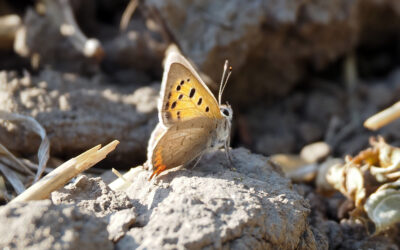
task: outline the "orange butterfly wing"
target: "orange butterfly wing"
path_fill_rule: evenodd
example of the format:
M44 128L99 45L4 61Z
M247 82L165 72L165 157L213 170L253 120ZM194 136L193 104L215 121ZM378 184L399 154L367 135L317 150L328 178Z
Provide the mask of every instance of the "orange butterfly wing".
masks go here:
M164 125L169 126L180 121L186 121L198 117L207 117L215 119L222 119L223 117L220 112L219 106L214 96L204 83L202 83L200 78L191 67L189 63L180 55L177 54L172 56L171 63L167 63L167 68L163 78L162 94L163 94L160 108L160 120L162 120Z

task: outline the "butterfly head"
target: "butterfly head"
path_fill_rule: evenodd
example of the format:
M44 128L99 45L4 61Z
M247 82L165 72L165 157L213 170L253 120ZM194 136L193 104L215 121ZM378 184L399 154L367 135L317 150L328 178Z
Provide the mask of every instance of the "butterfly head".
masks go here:
M219 121L216 131L216 137L215 137L211 147L215 149L217 149L223 147L227 147L229 144L231 128L231 124L233 113L231 106L228 104L224 104L219 106L221 115L225 118L220 120Z
M228 104L222 104L224 105L220 105L220 109L221 115L230 121L232 120L233 112L231 106Z

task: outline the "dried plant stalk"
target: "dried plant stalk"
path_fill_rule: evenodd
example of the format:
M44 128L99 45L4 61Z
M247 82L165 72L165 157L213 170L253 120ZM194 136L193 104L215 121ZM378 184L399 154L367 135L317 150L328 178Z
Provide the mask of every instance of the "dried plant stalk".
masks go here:
M127 6L124 12L123 13L120 23L120 30L126 30L126 29L133 14L137 8L139 4L139 0L131 0Z
M20 17L17 15L14 14L10 15L0 16L0 49L5 49L9 50L13 48L13 43L16 33L22 22Z
M114 150L119 143L119 141L115 140L102 148L101 149L101 145L98 145L76 157L69 160L58 167L44 177L40 180L30 187L24 192L10 202L15 202L46 199L50 196L50 193L62 187L69 181L80 173L86 170L105 158L107 154Z
M104 51L99 40L94 38L87 38L82 31L76 21L72 8L70 4L70 0L45 0L47 14L54 21L56 25L60 26L60 30L61 34L69 39L74 47L79 51L86 57L95 59L99 62L103 59L104 55Z
M390 107L378 113L367 119L364 123L364 127L365 127L372 130L376 130L390 123L396 119L400 118L400 101Z
M20 194L24 192L25 191L25 187L22 182L14 171L11 170L6 166L0 163L0 171L13 187L17 194Z
M15 113L11 113L0 109L0 119L18 123L23 125L32 130L36 133L41 137L42 141L39 147L38 154L38 168L35 177L36 182L41 176L46 166L49 156L50 147L50 143L45 130L34 118L29 116ZM1 152L8 156L11 155L7 153L8 150L4 147L4 149L2 148ZM10 160L16 158L10 158L9 156ZM19 165L24 165L20 163Z
M115 180L111 183L109 185L110 188L115 191L124 191L133 183L133 179L138 173L142 171L141 167L134 167L136 168L132 168L127 172L124 175L120 176L117 174L116 174L119 178ZM114 174L116 173L113 170Z

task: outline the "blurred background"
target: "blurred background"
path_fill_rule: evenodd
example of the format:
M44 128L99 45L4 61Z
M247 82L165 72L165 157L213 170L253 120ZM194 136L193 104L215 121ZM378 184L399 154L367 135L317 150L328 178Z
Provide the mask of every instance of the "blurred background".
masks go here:
M368 145L368 139L373 133L363 128L362 124L369 116L399 100L400 94L400 0L254 0L248 1L196 0L52 0L22 1L0 0L0 109L32 116L45 128L50 140L52 157L67 159L99 143L105 144L116 138L122 142L109 160L127 167L141 164L145 159L148 138L157 121L157 99L162 73L162 62L165 51L171 44L176 44L182 52L199 70L215 94L222 73L224 60L228 59L233 68L232 76L224 95L224 100L229 102L234 109L233 147L244 146L260 154L297 153L306 145L318 141L326 141L335 156L354 154ZM21 156L34 155L40 143L40 137L14 124L4 123L0 125L0 141L10 150ZM398 145L400 141L400 122L395 122L378 132L391 144Z

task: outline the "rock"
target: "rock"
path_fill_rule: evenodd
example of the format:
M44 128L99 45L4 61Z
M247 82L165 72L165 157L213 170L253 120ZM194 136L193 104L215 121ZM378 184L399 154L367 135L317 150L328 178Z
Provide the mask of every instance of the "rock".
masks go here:
M234 83L227 88L229 96L228 100L235 103L240 102L247 104L266 99L265 95L286 95L311 68L319 70L334 62L356 48L361 43L365 46L376 46L376 41L382 43L397 34L399 26L398 21L400 5L397 1L387 0L380 1L372 0L357 1L337 0L327 2L323 0L311 1L267 1L259 0L249 3L238 0L229 2L221 1L150 0L145 3L156 7L174 37L186 55L215 80L219 80L224 60L229 58L234 70L232 78Z
M72 74L64 74L49 70L45 70L35 77L27 76L20 78L10 73L0 72L0 109L32 116L45 128L51 143L51 154L55 156L72 157L98 144L106 144L115 139L121 140L120 144L110 157L115 160L123 161L130 164L144 161L148 138L158 119L156 114L157 106L158 90L153 86L139 88L135 87L120 87L102 83L100 78L82 78ZM36 135L12 124L6 124L2 123L0 127L0 139L10 150L24 154L35 153L40 142L40 138Z
M313 91L309 95L305 104L305 116L310 120L317 123L327 127L332 117L335 116L343 117L344 113L347 108L343 100L339 98L331 95L333 94L328 92L322 91Z
M323 135L323 131L322 130L317 124L309 122L303 122L299 125L298 130L298 132L305 143L311 143L321 139Z
M96 216L103 217L112 213L132 207L132 205L128 197L123 192L116 192L112 190L102 181L100 177L94 178L89 178L83 175L77 178L75 182L70 184L59 190L51 193L51 198L54 204L73 204L78 207L83 211L90 214L95 214Z
M274 105L273 107L259 106L255 106L252 110L251 108L245 118L247 124L250 136L254 141L254 147L257 152L267 155L273 154L290 153L296 150L296 145L298 141L295 135L296 125L298 121L295 114L284 109L284 104L279 105Z
M138 20L134 19L131 22L133 29L126 32L119 33L117 36L110 40L104 41L104 47L106 55L107 55L104 60L104 65L108 74L119 83L131 84L133 82L143 83L148 82L151 74L157 74L159 79L161 78L162 66L162 60L167 44L157 41L150 31L145 28L144 20Z
M62 20L62 14L58 13L47 13L47 15L40 15L32 8L28 7L23 21L24 27L18 30L14 45L16 53L23 57L31 57L35 55L39 58L38 65L33 67L41 65L50 65L54 68L68 72L94 73L99 71L99 65L95 60L85 57L78 49L74 47L72 42L67 37L62 35L60 31L60 24L66 21ZM95 5L95 1L74 1L72 8L79 9L94 9ZM58 8L54 8L57 2L55 2L50 12ZM94 13L87 11L86 16Z
M136 221L136 215L134 209L125 209L114 213L110 216L109 223L108 227L107 225L107 230L109 234L109 239L115 242L117 242L129 229Z
M307 145L301 150L300 155L304 160L310 163L313 163L318 162L328 157L331 152L330 146L327 143L323 142L316 142L311 144Z
M234 162L234 169L228 170L224 153L220 151L205 155L194 169L172 169L162 174L154 181L148 181L149 171L137 168L133 184L125 191L134 203L137 214L136 223L116 245L117 249L130 249L135 248L148 249L197 248L255 249L272 248L290 249L299 248L319 248L307 222L307 217L310 211L307 204L293 188L289 180L269 166L265 157L253 154L242 148L233 150Z
M296 142L295 138L291 135L282 133L283 134L267 133L261 137L257 138L256 144L255 147L257 151L268 155L271 154L277 154L281 152L292 152L295 150Z
M371 105L371 104L375 107L380 108L378 109L383 109L393 104L392 101L395 101L393 97L393 89L384 82L379 82L377 83L368 85L368 98L367 102Z
M278 154L276 155L271 155L269 159L273 163L277 164L282 170L287 178L289 178L294 182L308 182L313 181L317 173L317 164L311 164L303 159L299 155L283 154Z
M146 3L157 8L184 52L205 72L209 74L216 80L220 77L223 63L226 58L230 59L234 70L233 78L235 82L234 86L229 86L228 91L231 96L229 100L233 101L252 102L260 99L267 95L283 95L289 92L298 80L303 76L306 69L305 62L312 63L316 68L320 68L347 52L356 44L357 32L357 27L354 23L356 17L353 13L357 7L355 3L343 0L338 0L327 3L323 1L312 2L272 1L254 1L250 4L242 1L232 1L228 3L223 1L169 1L151 0Z
M91 249L95 250L100 249L113 249L113 244L108 239L108 234L106 230L106 224L103 220L91 215L81 213L76 207L69 205L54 205L47 199L42 201L34 201L23 203L14 203L0 208L0 222L2 226L0 228L0 245L2 249Z

